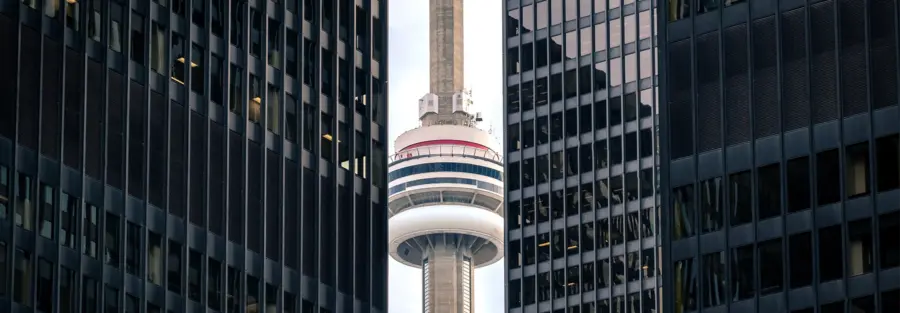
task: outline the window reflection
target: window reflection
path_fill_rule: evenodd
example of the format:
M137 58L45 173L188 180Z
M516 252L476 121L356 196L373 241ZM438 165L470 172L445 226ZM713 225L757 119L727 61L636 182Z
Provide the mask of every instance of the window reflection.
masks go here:
M765 295L783 291L783 269L784 267L782 259L782 238L770 240L758 244L760 281L760 294Z
M16 189L16 200L15 225L28 230L33 230L34 226L34 200L34 183L31 177L20 173L19 172Z
M724 199L722 191L722 181L721 177L711 178L700 183L700 196L701 228L703 233L706 233L720 230L722 226L722 208L724 203Z
M753 253L753 245L748 245L732 249L731 275L732 301L738 301L754 297L756 289L754 270Z
M866 219L854 221L849 223L848 228L847 248L848 250L848 267L850 276L856 276L872 272L874 264L873 241L873 230L871 226L871 219L867 218Z
M693 259L676 261L674 268L675 270L675 276L674 280L675 284L674 288L675 304L675 312L683 312L696 310L697 306L696 301L697 284L696 279L696 266Z
M652 34L652 25L654 25L655 19L651 15L651 10L646 10L638 13L638 17L639 25L638 27L639 39L651 38Z
M702 296L703 307L706 308L726 304L726 297L725 254L724 250L720 252L709 254L703 256L703 288L704 292Z
M548 27L549 18L548 13L548 1L537 2L535 15L536 21L536 25L535 30L543 29Z
M605 51L607 46L607 23L601 23L594 26L594 44L595 42L594 51L596 52Z
M522 23L521 25L523 34L532 32L535 28L534 5L529 5L522 7Z
M580 51L579 56L590 56L593 51L592 41L593 37L591 33L592 30L591 27L587 27L579 29L580 41Z
M673 202L674 225L672 229L673 231L673 239L677 240L694 235L693 220L694 205L693 192L693 186L690 185L677 188L672 192Z
M563 0L548 0L550 3L550 25L553 26L562 23L563 13Z
M680 20L689 17L691 11L690 2L694 0L668 0L668 8L669 10L667 15L670 22Z
M750 222L752 219L752 207L751 203L752 195L751 174L750 171L745 171L743 172L731 175L729 185L730 199L731 225L734 226Z

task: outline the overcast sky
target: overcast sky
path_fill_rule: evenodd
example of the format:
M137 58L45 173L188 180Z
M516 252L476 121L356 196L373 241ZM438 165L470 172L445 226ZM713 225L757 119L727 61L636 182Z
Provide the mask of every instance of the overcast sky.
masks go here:
M428 91L429 71L428 30L429 0L389 0L389 122L390 151L393 151L393 139L403 132L417 126L417 101ZM502 2L497 0L464 0L465 72L466 87L472 89L475 106L483 113L485 121L481 126L486 129L492 128L496 138L502 138L502 33ZM421 271L391 260L389 268L389 313L421 313ZM475 270L475 313L498 313L503 311L503 259L493 265Z

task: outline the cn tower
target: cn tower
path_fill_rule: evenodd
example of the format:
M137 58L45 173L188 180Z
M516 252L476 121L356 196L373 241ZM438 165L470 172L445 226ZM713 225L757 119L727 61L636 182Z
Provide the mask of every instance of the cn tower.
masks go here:
M503 163L500 145L490 133L478 127L481 117L474 105L471 91L464 89L463 0L430 0L430 90L418 102L419 127L406 131L395 140L395 150L389 162L389 245L391 257L404 264L422 269L423 313L474 313L474 269L494 263L503 257Z

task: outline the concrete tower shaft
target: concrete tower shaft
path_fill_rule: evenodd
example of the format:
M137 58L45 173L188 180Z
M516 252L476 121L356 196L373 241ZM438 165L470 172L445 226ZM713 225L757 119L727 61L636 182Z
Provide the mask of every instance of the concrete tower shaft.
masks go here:
M429 38L430 48L430 60L429 64L430 74L430 93L438 96L438 109L436 113L422 118L423 125L431 125L441 123L451 123L455 124L466 119L465 115L458 114L453 112L453 94L464 90L464 47L463 0L430 0Z

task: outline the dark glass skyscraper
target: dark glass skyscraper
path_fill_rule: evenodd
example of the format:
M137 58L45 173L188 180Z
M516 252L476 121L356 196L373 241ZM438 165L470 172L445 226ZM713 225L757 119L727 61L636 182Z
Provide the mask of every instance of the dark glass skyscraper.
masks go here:
M505 97L506 212L507 312L549 313L658 312L660 280L658 266L655 113L654 0L563 0L527 1L504 1Z
M386 179L387 1L277 0L167 0L141 1L107 0L0 0L0 231L0 312L258 313L387 312L387 241Z
M660 38L661 124L661 187L663 198L665 312L788 312L797 313L866 312L900 312L900 164L898 96L898 2L894 0L707 0L701 1L661 0Z

